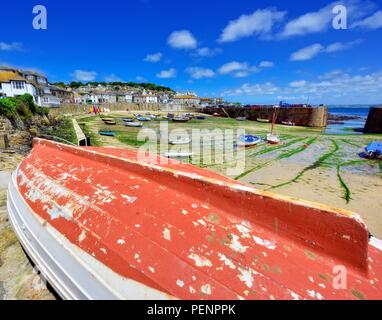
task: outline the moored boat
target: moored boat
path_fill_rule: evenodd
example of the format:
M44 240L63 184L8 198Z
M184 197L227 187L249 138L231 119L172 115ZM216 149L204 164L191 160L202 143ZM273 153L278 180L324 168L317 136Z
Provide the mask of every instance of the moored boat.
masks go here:
M204 116L196 116L196 119L199 120L204 120L207 118Z
M374 141L367 146L365 147L366 157L372 159L382 159L382 142L376 141Z
M281 123L286 126L295 126L295 123L294 123L290 121L282 121Z
M178 116L173 118L172 119L173 122L185 123L191 120L188 117Z
M271 121L268 119L257 118L257 122L265 123L269 123Z
M280 143L280 139L278 135L272 134L267 134L266 139L268 143L272 144L276 144Z
M245 121L248 119L245 117L237 117L236 120L239 121Z
M114 120L106 120L103 122L107 125L116 125L116 121Z
M10 221L24 249L59 295L66 299L203 299L222 300L245 299L382 299L382 243L370 235L362 219L355 213L259 190L247 185L199 168L173 160L167 164L164 158L142 160L135 151L110 148L71 146L35 138L32 151L22 162L13 174L8 190L8 209ZM346 271L346 287L335 287L333 281L341 270Z
M125 126L132 127L141 127L144 125L140 122L125 122Z
M169 143L173 145L179 145L188 144L192 141L191 140L190 138L179 138L181 139L177 139L169 140Z
M147 122L151 121L151 118L145 117L137 117L137 120L143 122Z
M242 146L249 147L257 145L261 142L261 138L257 136L249 135L242 135L239 137L238 144L240 146Z
M103 136L109 136L113 137L115 136L115 132L114 131L100 130L99 129L99 134Z

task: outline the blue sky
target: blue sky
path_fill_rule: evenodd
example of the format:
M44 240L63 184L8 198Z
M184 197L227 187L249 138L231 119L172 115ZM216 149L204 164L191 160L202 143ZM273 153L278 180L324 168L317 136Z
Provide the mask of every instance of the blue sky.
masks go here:
M178 91L193 90L201 96L221 96L230 101L239 101L245 103L273 103L283 100L288 102L337 104L364 103L382 103L382 6L381 1L284 1L223 0L185 1L154 0L64 1L43 0L39 1L7 1L1 5L2 17L0 21L0 64L36 69L45 73L50 81L99 80L147 81L169 86ZM48 13L47 30L35 30L32 26L32 7L37 4L46 6ZM332 27L333 14L332 10L338 3L347 7L347 30L337 30Z

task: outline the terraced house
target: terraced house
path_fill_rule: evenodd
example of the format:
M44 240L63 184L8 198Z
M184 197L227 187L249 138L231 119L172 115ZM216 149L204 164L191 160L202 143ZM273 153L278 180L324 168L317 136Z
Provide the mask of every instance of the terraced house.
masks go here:
M33 96L35 103L39 104L41 103L38 91L34 84L30 81L25 78L21 72L15 69L7 68L0 68L0 97L13 97L25 94L30 94Z
M63 89L50 85L48 81L47 77L34 71L19 70L7 67L0 67L0 97L13 97L25 94L30 94L33 96L35 103L41 106L52 107L59 107L64 100L70 99L71 93Z

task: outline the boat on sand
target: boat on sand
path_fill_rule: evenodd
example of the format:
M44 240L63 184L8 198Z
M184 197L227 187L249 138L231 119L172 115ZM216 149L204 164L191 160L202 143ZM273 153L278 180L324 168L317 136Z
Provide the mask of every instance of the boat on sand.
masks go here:
M140 122L125 122L125 126L132 127L141 127L144 125Z
M271 121L268 119L257 118L257 122L265 123L269 123Z
M162 157L141 159L136 151L114 148L72 146L34 138L32 152L25 157L13 174L9 185L7 207L11 224L23 248L58 294L65 299L185 299L190 300L291 299L382 299L382 243L370 235L366 225L357 214L347 211L267 192L209 171ZM335 289L330 280L337 276L335 266L343 266L347 273L346 289Z
M261 142L261 138L257 136L249 135L242 135L239 137L238 144L239 146L243 146L248 147L254 146L260 143Z
M192 141L191 140L190 138L182 138L178 139L175 139L169 140L169 143L173 145L181 145L188 144Z
M99 134L103 136L109 136L113 137L115 136L115 132L114 131L100 130L99 129Z

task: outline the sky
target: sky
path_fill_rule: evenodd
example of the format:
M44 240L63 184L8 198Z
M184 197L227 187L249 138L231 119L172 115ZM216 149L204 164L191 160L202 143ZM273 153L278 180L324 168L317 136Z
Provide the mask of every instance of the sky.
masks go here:
M1 6L2 17L0 21L0 64L36 70L46 74L50 82L65 81L127 81L150 82L171 87L178 92L195 91L199 96L222 97L228 101L247 104L276 103L281 100L290 103L335 104L382 104L382 0L353 0L339 1L231 0L175 1L163 0L93 1L15 0L3 2ZM35 30L32 23L36 15L32 11L35 5L43 5L47 11L47 29ZM333 12L333 8L339 5L340 11Z

